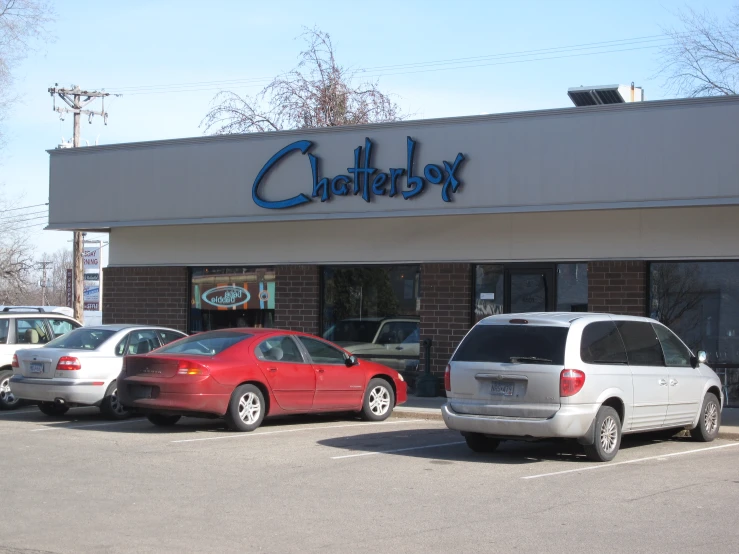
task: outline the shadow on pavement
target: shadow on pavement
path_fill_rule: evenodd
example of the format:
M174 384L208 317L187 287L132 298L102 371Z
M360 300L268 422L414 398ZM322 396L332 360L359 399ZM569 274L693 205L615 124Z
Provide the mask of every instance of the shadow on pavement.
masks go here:
M458 433L444 429L416 429L412 430L397 430L377 433L338 437L316 441L321 445L343 450L345 453L337 452L334 457L368 454L378 454L426 459L437 463L474 462L505 464L532 464L548 461L571 462L590 462L584 455L582 446L575 441L565 440L545 440L532 442L518 441L502 441L497 449L491 453L479 453L471 451L464 442L464 438ZM671 441L683 441L687 439L669 438L663 432L659 434L623 436L621 449L626 450L656 443Z

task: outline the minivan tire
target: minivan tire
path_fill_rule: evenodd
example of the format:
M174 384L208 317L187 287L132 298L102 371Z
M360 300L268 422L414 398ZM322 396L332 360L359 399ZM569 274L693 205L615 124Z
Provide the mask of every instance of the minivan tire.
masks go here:
M475 452L480 453L492 453L497 449L500 443L500 440L487 437L485 435L477 433L465 433L464 437L468 447Z
M712 393L707 393L704 399L701 410L698 424L694 429L690 430L691 439L701 442L710 442L717 438L721 422L721 412L720 403L717 397Z
M609 406L601 406L596 415L594 422L594 440L592 445L584 445L584 450L588 459L598 462L608 462L615 458L620 446L622 433L621 422L618 414L615 409Z

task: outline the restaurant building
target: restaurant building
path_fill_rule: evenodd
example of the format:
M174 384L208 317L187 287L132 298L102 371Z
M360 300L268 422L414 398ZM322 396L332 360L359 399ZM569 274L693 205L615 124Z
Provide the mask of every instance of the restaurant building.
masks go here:
M379 359L413 377L426 360L420 341L431 338L430 367L440 375L457 344L474 322L490 314L532 311L593 311L652 316L671 326L692 348L706 350L711 364L723 375L733 404L739 398L739 96L589 106L540 111L242 135L215 136L50 151L50 229L109 232L109 265L103 273L103 322L142 322L166 325L190 332L236 326L275 326L324 335L362 356Z

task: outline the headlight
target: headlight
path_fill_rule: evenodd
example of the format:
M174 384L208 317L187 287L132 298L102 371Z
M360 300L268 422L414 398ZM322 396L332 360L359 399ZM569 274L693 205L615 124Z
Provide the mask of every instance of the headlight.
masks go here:
M398 373L398 377L400 381L404 381L404 379L402 375L403 374Z

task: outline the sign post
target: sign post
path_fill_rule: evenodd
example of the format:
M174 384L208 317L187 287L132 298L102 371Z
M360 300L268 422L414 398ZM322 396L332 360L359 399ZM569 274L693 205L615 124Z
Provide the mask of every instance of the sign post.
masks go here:
M87 241L83 250L83 269L84 273L83 288L83 293L84 311L100 311L101 297L100 299L101 286L101 257L102 241Z

